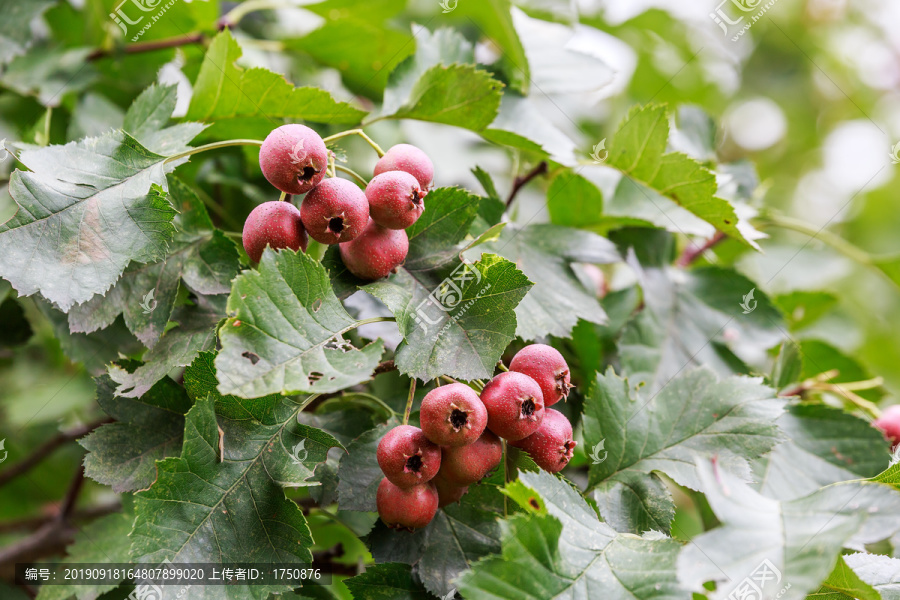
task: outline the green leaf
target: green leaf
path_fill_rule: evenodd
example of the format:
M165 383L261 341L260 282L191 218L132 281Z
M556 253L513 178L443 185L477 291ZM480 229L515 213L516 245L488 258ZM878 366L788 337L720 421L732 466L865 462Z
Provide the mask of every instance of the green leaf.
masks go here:
M83 48L37 47L31 50L27 54L14 57L0 76L0 84L24 96L34 96L42 105L58 107L67 95L86 89L96 81L98 74L91 64L87 64L87 59L93 49ZM30 27L25 27L24 31L29 31Z
M784 335L781 315L766 295L756 288L756 284L731 270L718 267L706 267L685 271L668 268L641 268L633 258L629 258L629 263L636 271L643 293L645 308L627 327L620 343L623 370L635 384L643 382L645 394L653 394L684 369L705 365L723 376L746 370L741 360L759 360L766 350L780 342ZM747 307L755 307L746 314L741 304L751 291L754 297L746 299Z
M4 17L0 24L0 65L4 65L14 57L23 53L31 44L32 40L30 24L33 20L41 15L51 6L55 5L57 0L0 0L0 12Z
M341 336L359 325L345 310L335 295L323 265L305 254L286 250L279 252L266 249L257 271L245 271L235 280L228 301L229 318L218 332L222 349L216 360L218 370L228 375L220 384L221 393L231 393L250 398L276 392L291 393L303 392L318 393L335 392L369 379L382 354L383 345L379 340L360 350L352 347Z
M594 225L599 225L603 220L603 197L599 189L591 182L581 175L567 171L563 171L553 179L547 192L547 205L551 220L555 224L568 227L589 228Z
M828 292L795 291L790 293L777 296L774 301L785 315L792 330L796 331L804 328L816 322L838 304L838 299L835 295Z
M161 85L153 84L144 90L133 102L125 115L122 128L136 139L146 148L160 155L169 156L184 152L187 148L187 143L202 132L207 126L202 123L183 122L166 127L176 107L177 99L177 87L173 85Z
M539 514L519 515L500 522L503 534L502 555L488 558L477 563L458 580L460 590L466 598L549 600L603 597L618 598L689 600L691 595L681 588L676 580L675 564L680 544L659 534L643 538L620 534L601 521L576 490L549 473L522 473L519 480L544 502ZM522 507L534 512L527 501Z
M531 83L529 64L521 41L512 20L510 0L486 0L478 2L460 2L454 10L454 16L462 17L477 28L479 34L485 37L500 50L501 57L498 61L512 88L523 94L527 94Z
M771 450L779 439L779 432L773 421L781 414L783 402L774 398L774 391L760 384L759 380L734 377L719 381L710 370L700 369L681 374L648 400L637 395L630 380L619 378L610 368L605 375L598 375L585 401L583 424L586 450L602 445L602 452L587 452L605 458L590 465L588 485L597 488L596 494L603 516L618 528L639 533L649 530L669 531L673 508L661 482L651 477L654 471L665 473L677 483L695 490L704 491L693 457L715 458L720 468L746 480L750 478L750 461Z
M755 248L758 246L738 228L738 218L732 206L725 200L716 197L717 187L715 175L695 160L683 154L675 152L664 154L669 134L669 122L666 106L651 105L644 107L632 107L610 143L607 164L620 170L627 176L650 188L659 195L668 198L722 232Z
M386 87L389 75L394 68L414 51L413 36L405 31L397 31L369 18L369 7L367 6L344 18L328 19L322 26L303 37L286 43L287 51L297 50L307 53L320 63L339 70L344 84L352 91L379 100Z
M833 570L826 580L822 584L822 590L837 592L847 597L854 598L858 600L882 600L881 595L871 586L860 578L846 563L843 557L839 556L836 564Z
M108 326L121 314L129 328L148 348L153 348L160 339L172 315L182 278L197 294L223 294L230 291L230 283L240 270L239 257L236 246L214 227L202 202L188 186L173 176L170 180L170 200L180 211L173 221L177 232L164 260L144 265L133 263L114 287L103 296L96 296L87 302L73 308L69 313L69 324L72 332L89 333ZM193 358L189 357L181 366L188 364Z
M110 377L119 385L115 394L125 397L140 397L158 381L175 369L190 364L200 352L211 350L216 346L216 325L225 318L225 296L196 296L194 304L177 307L170 317L170 323L177 323L176 327L169 329L157 344L151 350L144 352L141 358L144 364L130 372L111 366L109 370Z
M612 242L594 233L547 224L531 224L520 227L510 224L503 231L497 241L482 245L483 250L496 253L514 263L535 285L516 308L517 327L516 335L530 341L548 335L568 338L579 318L596 323L605 323L607 318L597 299L596 292L585 287L573 270L572 263L578 262L596 264L617 262L621 259Z
M207 121L257 117L269 119L297 119L319 123L356 124L366 113L346 103L336 101L328 92L314 87L295 88L280 75L262 68L243 69L234 64L242 55L241 48L228 29L217 35L210 45L195 83L187 118Z
M873 587L880 595L883 600L900 600L900 580L896 577L900 570L900 559L875 554L858 553L842 556L843 560L863 582Z
M798 499L782 502L762 496L732 474L702 461L698 469L707 499L721 526L693 538L693 542L685 546L678 558L679 579L690 589L701 593L706 581L717 581L717 591L709 597L714 599L725 598L748 578L758 577L761 569L766 566L771 576L777 568L779 579L768 578L763 591L766 596L774 595L789 585L779 597L783 600L802 599L828 577L844 547L877 542L900 530L900 493L883 484L864 482L849 482L832 485Z
M391 419L364 433L352 441L347 447L347 453L341 457L338 473L338 503L341 510L366 511L376 511L376 493L378 485L384 476L376 460L376 451L379 442L389 431L400 424L398 418Z
M494 120L500 105L502 84L493 78L487 71L479 70L473 65L456 64L447 66L438 64L426 71L416 82L402 106L388 116L395 119L414 119L452 125L480 132Z
M343 581L355 599L376 600L429 600L434 599L419 582L415 580L408 565L397 563L386 563L368 566L364 573Z
M100 427L78 442L88 451L84 461L85 474L100 483L111 486L115 492L120 493L149 488L156 478L156 461L180 454L186 414L192 403L182 388L169 378L161 380L139 399L128 399L115 396L114 383L108 376L97 378L97 400L104 412L117 421Z
M89 563L102 564L117 563L122 564L131 562L129 550L130 546L129 534L134 516L127 512L107 515L83 526L67 549L68 563ZM79 600L93 600L116 588L119 584L81 584L77 585L45 585L41 587L37 596L38 600L67 600L73 596L77 596Z
M158 479L151 488L136 495L136 518L132 535L132 555L138 562L207 562L310 563L312 539L301 509L286 497L282 488L308 485L316 465L325 461L329 448L341 446L333 437L319 430L297 423L297 416L304 406L288 398L270 396L250 402L233 396L221 396L215 390L215 376L211 374L209 356L203 356L189 369L184 378L191 381L194 394L209 390L207 397L199 398L187 416L182 456L157 463ZM215 591L214 597L243 593L241 597L266 598L268 593L288 590L282 586L240 586L226 589L206 588L207 593Z
M886 467L890 459L889 446L881 433L864 420L840 410L822 405L802 404L792 406L775 422L787 437L768 454L753 464L757 490L769 497L781 500L789 500L804 496L833 483L854 479L874 477Z

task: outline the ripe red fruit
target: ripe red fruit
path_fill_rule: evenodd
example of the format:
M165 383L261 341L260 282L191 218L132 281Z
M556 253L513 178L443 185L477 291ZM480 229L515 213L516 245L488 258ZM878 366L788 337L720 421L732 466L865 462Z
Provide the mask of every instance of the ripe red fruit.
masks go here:
M406 488L429 481L436 475L440 467L441 457L440 448L428 440L419 428L407 425L400 425L388 432L380 441L377 448L377 461L387 479L397 486Z
M520 448L529 453L537 465L549 472L555 473L563 469L572 457L576 443L573 439L572 426L566 417L558 411L548 408L545 412L541 425L536 432L521 440L510 442L510 445Z
M427 192L423 191L415 177L402 171L389 171L374 177L366 187L365 195L368 200L370 214L373 220L380 225L392 229L405 229L417 221L424 210L424 198Z
M439 509L445 506L459 501L468 491L468 486L460 486L440 476L436 476L432 481L437 490L439 499Z
M879 418L874 421L874 426L883 431L886 438L894 446L900 445L900 405L893 405L888 407L884 410Z
M273 186L284 192L292 194L304 194L313 188L324 178L328 160L328 151L321 137L313 130L303 125L289 124L277 128L268 135L260 149L260 166L265 177Z
M541 388L545 405L549 407L562 399L566 398L571 388L570 372L566 361L558 351L550 346L542 344L532 344L522 349L515 355L510 364L509 369L527 375L536 381Z
M407 488L399 488L384 477L379 484L376 495L376 505L380 518L391 528L414 530L428 525L438 510L438 493L434 485L430 482Z
M362 279L369 280L376 280L388 275L404 262L409 248L408 238L405 231L384 228L378 225L370 218L367 227L358 237L351 241L339 244L340 255L345 265L352 274Z
M483 389L481 399L488 411L488 428L499 436L511 441L520 440L535 432L540 425L544 414L544 402L540 386L530 377L521 373L511 371L502 373L492 379Z
M486 409L476 392L466 385L459 383L452 383L431 390L422 401L420 413L420 425L426 437L435 444L442 446L463 446L471 443L480 437L487 425L488 418Z
M458 485L465 486L478 482L500 463L502 456L502 445L500 439L489 430L485 430L481 437L467 446L442 448L441 468L438 475L448 482Z
M355 184L345 179L330 178L323 181L309 192L303 201L300 208L302 221L310 237L323 244L334 244L353 240L363 232L369 220L369 204L363 191Z
M415 177L424 191L429 190L433 181L434 169L433 163L421 149L408 144L399 144L390 148L376 164L374 170L376 176L389 171L402 171L410 174Z
M275 249L291 248L293 250L306 250L308 243L308 237L301 220L300 212L291 202L271 201L258 205L248 216L243 227L242 240L244 248L250 258L255 262L259 262L267 245Z

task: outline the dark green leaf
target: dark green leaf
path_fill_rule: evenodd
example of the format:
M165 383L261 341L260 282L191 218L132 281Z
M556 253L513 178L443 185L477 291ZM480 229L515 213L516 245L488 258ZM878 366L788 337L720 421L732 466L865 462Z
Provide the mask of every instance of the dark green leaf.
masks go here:
M363 574L344 580L353 597L359 600L429 600L433 598L413 576L410 566L398 563L387 563L369 566Z
M56 0L0 0L0 12L3 16L0 26L0 65L4 65L15 56L23 53L30 45L32 41L30 23L39 16L51 6L56 4Z
M335 295L323 265L305 254L287 250L275 252L267 248L257 271L243 272L234 282L228 304L229 318L219 331L222 349L216 360L218 371L229 374L220 384L220 391L253 398L272 392L292 393L303 392L327 393L337 391L369 379L383 351L383 345L379 340L358 351L343 339L343 335L358 326L358 322L351 318Z

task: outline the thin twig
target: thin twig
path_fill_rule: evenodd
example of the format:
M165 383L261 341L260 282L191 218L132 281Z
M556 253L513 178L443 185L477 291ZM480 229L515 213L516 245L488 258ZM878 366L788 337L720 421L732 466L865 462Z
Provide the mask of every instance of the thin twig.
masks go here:
M113 56L119 53L130 54L134 54L172 48L201 43L205 42L205 34L198 32L190 34L159 40L136 43L111 49L97 49L87 56L87 60L92 61L108 57Z
M84 436L103 424L112 422L112 419L105 418L65 432L60 432L35 450L27 457L21 461L6 468L0 472L0 486L4 485L13 479L27 472L38 464L60 446Z
M547 173L548 169L548 164L546 161L542 161L524 176L517 176L514 180L512 188L506 203L508 209L521 189L536 177Z
M414 400L416 387L416 378L411 378L408 398L404 413L403 422L403 426L408 424L411 411Z
M0 535L10 533L26 531L32 531L55 519L56 515L45 514L37 517L32 517L11 521L0 522ZM73 510L69 518L70 521L88 521L114 513L119 512L122 508L121 503L117 501L106 504L90 507L79 510Z
M79 467L60 505L57 517L59 522L68 521L73 511L84 483L85 477L84 467L82 463Z
M690 266L695 261L707 251L711 249L726 239L727 237L724 233L717 231L715 235L700 246L692 243L685 249L677 260L676 265L683 268Z

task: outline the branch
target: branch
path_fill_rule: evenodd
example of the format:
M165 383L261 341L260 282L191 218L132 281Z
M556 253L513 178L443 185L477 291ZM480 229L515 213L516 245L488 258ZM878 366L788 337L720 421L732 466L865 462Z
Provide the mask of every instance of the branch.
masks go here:
M11 521L0 522L0 535L5 534L23 531L32 531L50 522L56 518L56 515L47 514L40 516ZM117 501L105 504L73 511L70 516L70 521L86 521L109 515L118 512L122 509L121 503Z
M98 49L88 55L87 60L92 61L113 56L120 53L130 54L134 54L178 47L188 45L202 43L205 41L205 35L198 32L181 36L160 40L136 43L113 49Z
M376 376L384 373L391 372L397 370L394 360L388 360L380 363L374 370L373 375Z
M14 478L27 472L38 464L60 446L84 436L103 424L112 422L111 418L105 418L66 432L59 432L52 438L39 447L29 456L20 462L12 465L0 472L0 486L4 485Z
M701 246L691 243L683 252L676 262L677 266L684 268L688 267L708 250L714 247L728 238L724 233L717 231L715 235L707 241Z
M542 161L529 172L523 176L517 176L514 180L512 188L506 203L506 207L509 208L519 191L533 179L540 175L546 174L548 170L548 164L546 161Z
M32 535L0 550L0 578L10 580L14 577L15 563L32 562L45 557L60 554L72 541L78 528L65 521L54 519L44 525Z

